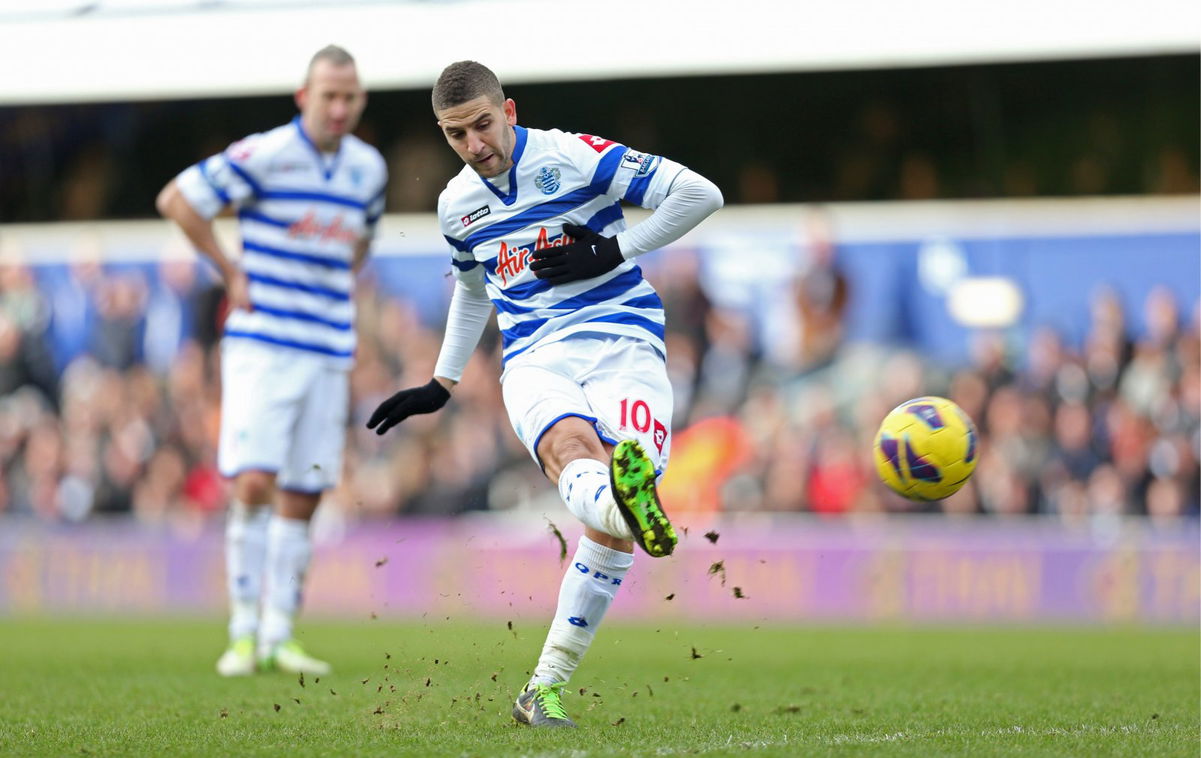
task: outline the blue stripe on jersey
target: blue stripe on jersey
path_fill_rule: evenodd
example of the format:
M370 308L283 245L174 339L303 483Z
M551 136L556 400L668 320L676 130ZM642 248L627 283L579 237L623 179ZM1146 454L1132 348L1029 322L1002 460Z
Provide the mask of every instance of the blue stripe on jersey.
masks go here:
M648 309L652 308L659 309L663 309L663 304L660 298L657 294L651 294L633 298L622 303L620 305L635 308L641 308Z
M239 210L238 215L239 219L258 222L285 229L291 226L294 222L269 216L259 211L246 208Z
M208 184L224 205L229 205L231 201L229 197L225 191L213 181L208 172L206 165L207 159L200 161L197 165L198 169L202 177Z
M495 224L467 237L464 243L468 251L478 245L557 216L562 215L587 202L600 194L589 185L557 198L532 207L525 211Z
M460 252L470 252L470 247L465 243L447 235L444 235L445 240L453 247Z
M501 290L505 297L514 300L520 300L527 299L533 296L550 290L552 285L547 281L539 279L522 284L515 285L507 289Z
M519 306L508 301L502 298L491 299L498 312L503 312L513 314L524 314L533 312L536 308Z
M340 270L350 270L351 266L349 262L323 256L301 253L281 248L264 245L244 238L242 245L244 250L258 253L277 258L302 262Z
M539 343L534 342L522 348L509 353L502 353L502 366L504 366L507 362Z
M586 226L598 233L612 223L623 218L623 214L620 200L612 205L602 209L596 213L586 222Z
M452 264L461 271L469 271L479 264L479 262L474 260L466 261L462 261L452 258Z
M651 181L658 169L657 167L645 176L637 177L632 180L624 196L625 201L641 206L644 200L645 193L650 187Z
M523 155L528 141L528 133L526 128L519 125L514 125L515 137L515 145L512 156L512 161L515 166L518 163Z
M260 197L262 196L262 187L252 178L248 172L227 156L224 156L229 167L251 188L253 195Z
M614 323L634 325L643 328L656 336L659 340L663 340L665 335L665 326L644 317L628 313L617 313L590 319L584 323Z
M366 221L369 226L374 226L382 215L385 209L385 199L386 185L384 185L376 195L367 202L368 212ZM376 210L372 211L373 207Z
M224 334L225 337L230 337L254 340L270 344L302 350L340 358L348 358L353 356L353 350L345 351L336 350L322 345L269 336L250 332L234 331L227 330Z
M612 150L601 159L590 184L560 197L532 207L525 211L495 224L467 237L464 243L469 251L480 244L500 237L513 231L524 228L565 213L606 192L620 163L622 157L628 149L623 146Z
M502 348L506 348L514 341L531 335L548 322L550 318L546 318L523 321L519 322L509 329L500 331L502 339Z
M623 157L628 151L627 147L619 145L604 155L598 163L589 187L593 189L597 195L603 194L608 191L610 185Z
M332 320L301 311L290 310L275 308L255 302L253 305L254 311L282 318L320 324L342 331L349 331L353 325L349 322Z
M351 299L349 293L327 288L299 283L252 272L247 272L248 281L261 284L294 290L326 297L342 302L347 302Z
M332 203L365 211L366 203L357 199L325 193L285 189L278 189L256 193L261 200L305 200Z
M506 206L511 206L516 202L518 194L518 184L511 180L509 189L506 193L501 191L486 178L479 177L483 184ZM524 152L528 136L525 128L515 125L514 130L516 134L514 150L512 154L512 169L516 166ZM511 172L510 177L516 176Z
M549 308L574 310L614 299L621 294L635 287L643 281L642 271L637 265L629 270L589 290L550 306L543 306Z
M324 177L327 182L331 179L339 164L342 155L341 146L341 141L333 158L327 166L325 162L324 154L316 145L305 131L302 124L301 117L298 115L293 118L293 123L302 139L310 148L319 168L323 171Z
M608 281L589 290L553 305L542 306L542 309L575 311L589 306L602 304L641 284L643 280L641 268L636 266L628 271ZM556 315L544 318L522 321L510 328L501 332L504 348L514 340L529 336ZM663 307L657 295L654 294L635 299L630 302L647 301L648 305L634 305L630 307ZM528 313L535 309L512 310L502 307L497 300L493 300L499 310L514 313Z

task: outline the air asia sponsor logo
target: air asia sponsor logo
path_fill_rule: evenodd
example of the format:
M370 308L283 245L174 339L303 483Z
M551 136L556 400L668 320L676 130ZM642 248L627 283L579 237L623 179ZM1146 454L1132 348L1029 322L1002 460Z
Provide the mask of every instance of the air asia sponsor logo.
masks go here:
M545 227L541 227L535 242L532 246L509 246L505 241L501 242L497 258L496 273L501 279L502 286L507 286L508 281L517 277L527 268L530 258L535 251L568 244L571 238L563 233L550 238Z
M472 223L490 214L490 205L485 205L461 217L461 222L464 227L468 226Z
M357 241L361 234L355 230L344 225L341 213L328 223L323 223L317 218L315 213L311 211L301 219L291 224L288 228L289 237L323 241L335 241L351 243Z
M600 137L585 134L581 134L577 136L597 152L601 153L611 145L615 144L613 141Z

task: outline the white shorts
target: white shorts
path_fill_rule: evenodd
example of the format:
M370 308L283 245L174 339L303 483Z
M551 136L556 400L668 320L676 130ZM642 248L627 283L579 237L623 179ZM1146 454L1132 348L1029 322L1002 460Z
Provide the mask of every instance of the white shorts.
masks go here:
M627 438L639 441L651 458L660 474L666 469L670 451L673 396L663 357L647 342L629 337L604 338L579 336L566 339L535 348L511 362L502 377L503 398L513 429L537 462L537 444L547 430L564 417L576 416L591 422L601 440L612 445Z
M347 370L332 366L320 356L310 356L298 351L275 349L240 340L223 340L221 353L222 395L218 466L223 476L231 477L248 470L275 472L280 489L315 494L336 485L340 476L349 408Z

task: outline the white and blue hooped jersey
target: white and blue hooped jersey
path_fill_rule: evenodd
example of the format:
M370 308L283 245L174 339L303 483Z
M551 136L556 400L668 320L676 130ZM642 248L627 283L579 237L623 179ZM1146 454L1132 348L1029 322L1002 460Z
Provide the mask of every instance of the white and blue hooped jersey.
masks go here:
M226 319L224 337L321 356L338 365L350 365L355 348L353 251L359 239L372 236L383 209L387 172L380 152L353 136L344 137L336 154L323 154L303 131L299 116L289 124L239 140L224 151L185 169L176 180L181 192L199 214L210 219L228 204L237 210L242 243L241 264L248 278L253 311L232 311Z
M625 201L652 209L659 206L683 166L656 156L640 153L615 142L589 135L515 127L516 141L506 190L467 167L450 181L438 200L441 229L450 245L455 275L466 281L482 279L496 309L502 337L504 364L537 345L581 334L625 335L650 342L660 354L664 354L664 313L661 300L635 263L628 260L601 277L554 286L535 277L529 266L534 251L566 243L563 224L583 224L608 237L626 229L621 203Z

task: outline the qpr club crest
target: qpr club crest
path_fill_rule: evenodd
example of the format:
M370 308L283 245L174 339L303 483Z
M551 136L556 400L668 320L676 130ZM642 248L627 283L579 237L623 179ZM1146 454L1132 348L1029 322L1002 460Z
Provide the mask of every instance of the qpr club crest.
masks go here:
M560 187L561 172L557 168L541 167L535 180L535 185L543 194L550 195L558 191Z

